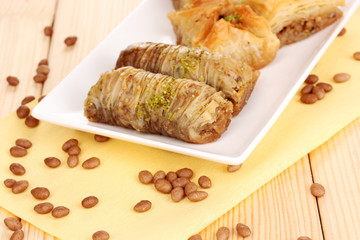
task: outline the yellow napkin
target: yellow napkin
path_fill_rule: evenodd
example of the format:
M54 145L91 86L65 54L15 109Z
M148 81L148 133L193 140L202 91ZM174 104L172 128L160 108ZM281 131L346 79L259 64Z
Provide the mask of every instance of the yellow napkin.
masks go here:
M299 102L300 94L296 95L274 126L243 165L242 169L235 173L227 173L225 165L113 139L105 143L94 142L93 135L41 122L37 128L29 129L14 113L0 121L0 174L2 182L5 178L26 179L31 183L26 192L15 195L1 183L0 188L0 206L26 220L45 231L62 239L91 239L91 235L98 230L107 230L113 239L182 240L201 230L253 192L355 119L360 115L360 63L352 58L353 52L360 51L358 43L360 38L360 10L358 10L347 25L347 33L343 37L337 38L313 71L324 81L331 82L334 88L324 99L313 105L306 105ZM209 197L202 202L194 203L186 199L178 203L174 203L169 196L156 191L152 185L141 184L137 178L138 171L146 169L154 173L156 170L173 171L183 167L190 167L195 171L194 182L200 175L207 175L212 179L213 185L208 191ZM31 196L30 189L41 186L49 188L51 195L48 200L56 206L67 206L71 211L69 215L61 219L55 219L50 214L40 215L33 211L33 206L40 202ZM78 138L82 149L80 156L81 162L90 157L96 156L101 159L101 166L92 170L85 170L81 166L71 169L66 166L67 155L60 148L68 138ZM33 143L33 147L29 149L28 155L22 158L10 157L9 150L16 140L21 137L29 138ZM132 209L137 202L148 198L154 205L147 213L136 213ZM14 162L20 163L28 170L24 176L14 177L9 170L9 165ZM81 200L91 194L99 198L99 204L91 209L82 209ZM55 170L44 166L43 159L52 156L62 159L62 165ZM348 82L340 84L332 82L332 76L339 72L349 72L352 76Z

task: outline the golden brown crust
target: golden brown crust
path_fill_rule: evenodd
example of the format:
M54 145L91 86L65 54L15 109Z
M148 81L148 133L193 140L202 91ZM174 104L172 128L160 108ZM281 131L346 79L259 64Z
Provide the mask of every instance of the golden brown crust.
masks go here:
M245 63L239 62L227 57L198 48L191 48L183 46L158 43L139 43L130 46L121 52L117 61L116 68L127 66L132 66L138 68L144 69L151 72L165 74L177 78L186 78L191 79L205 83L223 92L227 99L231 100L234 106L234 110L233 114L236 115L240 112L250 95L260 73L254 70Z
M254 68L258 69L262 68L272 61L275 57L279 48L279 40L271 31L270 27L265 19L255 14L255 12L249 7L243 5L239 5L227 11L225 18L218 20L213 26L206 39L200 42L199 46L208 50L218 52L230 57L244 61ZM239 19L231 22L225 20L226 16L239 16Z
M151 133L160 134L177 138L192 143L206 143L217 140L227 128L231 120L232 110L232 104L224 98L223 93L217 91L213 88L203 83L185 79L177 79L161 74L154 74L140 69L136 69L132 67L124 67L117 70L110 71L103 74L97 83L91 89L85 102L84 113L88 120L94 122L100 122L138 130L145 133Z
M219 18L222 10L221 6L213 5L211 6L203 6L184 10L175 12L175 11L168 14L168 16L173 26L173 28L177 38L177 44L188 46L198 46L199 42L206 38L212 27Z
M229 56L240 61L244 61L254 68L259 69L269 63L275 58L279 45L279 41L275 34L273 34L268 23L263 17L259 16L249 7L241 5L235 6L227 1L220 2L215 4L214 1L193 1L192 7L169 13L168 16L173 26L177 39L177 43L182 45L202 48Z

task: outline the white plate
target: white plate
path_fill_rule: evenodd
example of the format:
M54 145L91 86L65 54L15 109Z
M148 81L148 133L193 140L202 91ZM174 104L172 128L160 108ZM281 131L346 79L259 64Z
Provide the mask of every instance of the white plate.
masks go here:
M100 74L114 67L120 51L132 43L147 41L154 42L175 43L175 36L170 23L167 17L167 13L173 10L170 0L146 0L107 36L68 76L35 107L32 114L39 119L63 126L107 136L193 156L228 164L239 164L245 160L264 136L279 116L325 51L357 7L359 0L347 0L347 6L343 8L344 16L336 23L303 41L284 47L279 51L275 60L261 71L261 75L247 104L239 115L233 119L228 129L219 140L213 143L199 145L191 144L175 139L158 135L143 134L136 131L108 125L88 122L83 113L83 103L91 86L97 82Z

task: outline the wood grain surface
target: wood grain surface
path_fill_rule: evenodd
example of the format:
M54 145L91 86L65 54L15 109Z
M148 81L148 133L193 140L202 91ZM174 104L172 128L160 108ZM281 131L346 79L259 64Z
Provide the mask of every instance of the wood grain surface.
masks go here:
M345 239L360 239L360 230L359 226L360 220L360 119L358 119L343 130L327 142L312 152L310 153L311 165L314 181L322 184L326 190L324 197L318 199L321 221L324 232L324 238L328 240Z
M1 104L0 113L0 117L4 116L17 108L23 98L28 95L40 96L42 91L42 84L35 83L32 79L36 72L37 65L40 60L47 57L50 43L49 38L44 36L43 31L44 27L52 24L54 16L56 0L33 0L29 1L25 0L18 0L14 1L0 0L0 78L0 100ZM5 80L9 75L18 77L20 83L17 87L9 86Z
M200 232L203 239L210 240L215 239L217 229L222 226L230 227L231 239L242 239L235 231L236 224L240 222L249 225L253 234L247 239L274 240L295 240L300 236L308 236L314 239L360 239L360 231L358 227L360 220L360 117L324 144L289 168ZM0 80L0 117L4 116L17 108L24 97L31 94L37 97L50 91L131 11L139 4L142 0L73 0L0 0ZM51 71L45 84L37 84L32 80L38 63L42 58L48 58ZM26 240L52 240L56 239L22 220ZM12 233L3 224L3 218L14 215L0 208L0 239L9 239ZM313 182L318 182L325 186L326 193L324 197L317 199L310 194L310 187ZM5 80L8 75L14 75L20 79L20 84L16 87L9 86ZM74 47L65 47L64 39L72 35L78 36L78 41ZM52 37L44 37L43 28L49 25L54 25L54 33Z
M243 239L236 233L236 224L241 223L248 225L252 231L252 235L248 239L268 240L281 239L297 239L298 236L308 236L314 239L323 239L316 200L309 192L309 188L313 182L308 157L302 159L265 185L232 209L201 232L202 239L216 240L216 232L219 227L226 226L231 230L231 239Z

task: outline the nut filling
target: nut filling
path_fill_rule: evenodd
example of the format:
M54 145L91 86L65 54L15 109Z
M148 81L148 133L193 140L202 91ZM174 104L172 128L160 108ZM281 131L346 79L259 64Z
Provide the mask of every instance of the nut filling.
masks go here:
M311 35L316 33L333 23L342 16L342 12L338 9L334 7L333 11L327 12L321 15L315 17L311 19L300 19L296 22L294 22L284 27L281 31L277 33L277 36L280 40L281 46L287 45L304 39Z

